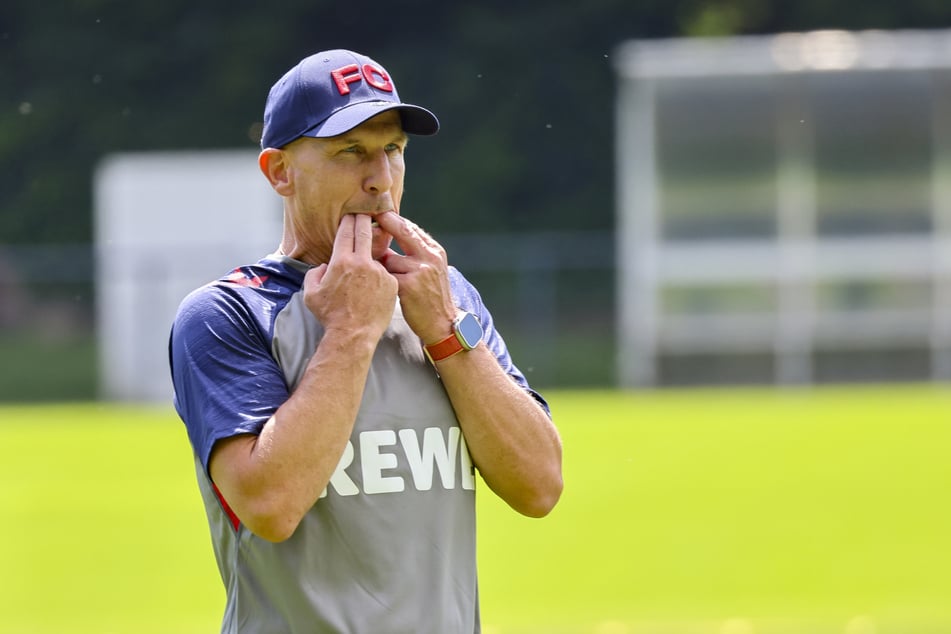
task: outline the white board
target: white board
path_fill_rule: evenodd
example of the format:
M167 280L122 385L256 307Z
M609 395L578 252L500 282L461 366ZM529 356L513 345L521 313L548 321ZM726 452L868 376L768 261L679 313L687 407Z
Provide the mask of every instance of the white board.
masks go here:
M282 224L282 202L257 168L257 151L231 151L175 152L116 154L105 158L96 169L94 188L95 200L96 287L101 397L110 400L171 403L172 393L167 354L170 327L180 301L191 291L241 265L252 263L278 248Z

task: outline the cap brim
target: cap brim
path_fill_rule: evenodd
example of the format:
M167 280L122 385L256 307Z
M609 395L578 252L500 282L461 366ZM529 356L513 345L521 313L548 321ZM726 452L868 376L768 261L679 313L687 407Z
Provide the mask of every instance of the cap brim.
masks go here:
M407 133L417 135L435 135L439 129L439 122L435 115L427 109L415 105L396 103L385 101L366 101L350 105L339 110L317 125L304 132L301 136L320 138L338 136L360 125L369 119L379 114L392 110L398 110L401 116L403 129Z

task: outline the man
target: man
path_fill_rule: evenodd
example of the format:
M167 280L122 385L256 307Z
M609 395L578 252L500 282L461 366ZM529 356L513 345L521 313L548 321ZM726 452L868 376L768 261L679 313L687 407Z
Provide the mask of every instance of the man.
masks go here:
M284 204L284 227L279 251L198 290L183 301L171 332L170 353L176 408L185 423L195 454L198 479L227 596L222 633L467 633L480 632L475 558L474 471L516 511L537 518L549 513L562 490L560 440L545 402L518 371L476 290L448 262L441 245L400 213L407 134L435 135L439 122L429 110L401 102L390 75L370 57L335 49L305 58L272 87L266 105L259 167Z

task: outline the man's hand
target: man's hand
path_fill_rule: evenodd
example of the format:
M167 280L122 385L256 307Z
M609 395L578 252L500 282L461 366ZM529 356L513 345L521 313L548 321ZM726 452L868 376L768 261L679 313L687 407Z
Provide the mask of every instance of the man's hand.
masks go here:
M561 470L561 442L557 431L548 415L535 399L504 372L493 352L485 346L463 355L455 355L439 362L439 377L452 404L474 464L490 488L518 512L533 517L541 517L549 513L559 499L563 486ZM450 292L446 251L430 236L416 225L392 212L376 216L381 228L392 236L405 255L390 251L381 259L383 266L399 281L399 295L404 315L409 325L426 345L435 343L449 335L457 309Z
M373 341L378 341L392 319L398 288L397 282L381 263L371 258L372 234L371 217L363 214L347 214L341 219L335 239L329 264L322 264L306 273L304 284L305 304L327 331L338 329L352 331L366 330L366 336Z
M329 264L322 264L306 273L303 289L305 304L326 330L296 389L257 434L240 434L217 442L210 457L209 470L215 484L239 518L254 534L274 542L289 538L329 482L350 437L365 388L367 375L378 341L392 319L397 293L397 281L371 255L372 231L369 215L346 215L339 224Z
M385 212L375 217L381 228L392 236L405 255L389 250L381 260L382 265L398 281L398 292L404 317L409 325L425 344L437 343L451 333L450 328L457 311L449 286L447 257L444 248L417 225L393 212Z

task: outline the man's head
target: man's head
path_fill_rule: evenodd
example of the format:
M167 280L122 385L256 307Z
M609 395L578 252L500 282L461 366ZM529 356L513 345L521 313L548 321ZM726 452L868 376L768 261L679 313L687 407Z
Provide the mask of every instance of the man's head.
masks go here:
M438 131L440 124L432 112L421 107L401 102L393 80L383 67L368 57L351 51L338 49L314 54L304 59L277 81L271 89L266 102L261 148L281 148L303 136L321 138L337 136L352 129L374 116L388 110L398 110L404 131L410 134L431 135Z
M432 135L440 127L434 114L423 108L401 102L389 74L371 59L349 51L337 50L311 55L289 71L272 87L267 101L259 165L272 187L284 200L285 219L281 250L289 256L314 264L328 262L339 223L345 215L355 214L373 217L389 210L399 215L404 175L404 154L409 134ZM379 258L387 251L391 237L378 227L373 229L373 256Z

